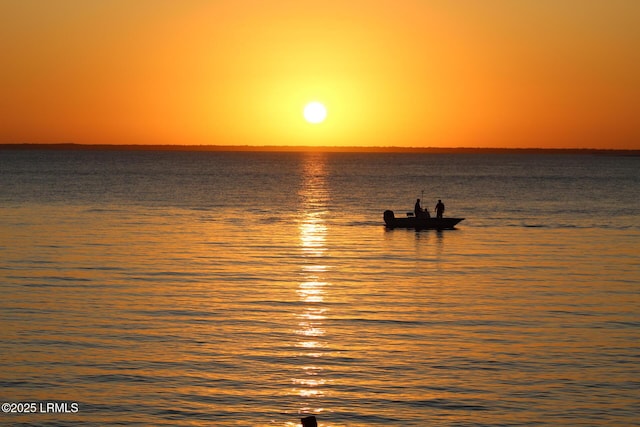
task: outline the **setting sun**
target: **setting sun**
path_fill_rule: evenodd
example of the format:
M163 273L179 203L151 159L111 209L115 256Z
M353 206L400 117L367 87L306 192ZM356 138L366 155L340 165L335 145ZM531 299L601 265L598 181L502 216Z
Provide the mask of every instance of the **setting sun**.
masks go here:
M316 124L324 121L326 117L327 113L325 106L322 103L314 101L306 105L304 109L303 114L306 120L310 123Z

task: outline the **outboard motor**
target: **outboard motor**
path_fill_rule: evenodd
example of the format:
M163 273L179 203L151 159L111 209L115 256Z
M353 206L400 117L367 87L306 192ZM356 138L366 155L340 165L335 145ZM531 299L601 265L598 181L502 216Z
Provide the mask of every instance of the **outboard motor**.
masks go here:
M385 210L383 216L386 226L392 226L395 220L395 216L393 211L389 210Z

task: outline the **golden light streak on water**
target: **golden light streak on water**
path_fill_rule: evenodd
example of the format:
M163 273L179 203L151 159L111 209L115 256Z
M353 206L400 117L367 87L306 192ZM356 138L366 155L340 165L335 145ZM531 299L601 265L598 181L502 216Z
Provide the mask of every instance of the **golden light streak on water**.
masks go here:
M297 314L298 322L295 332L298 337L296 347L302 349L302 356L313 359L321 357L323 349L328 345L324 338L326 330L323 326L328 314L327 309L322 307L330 285L322 276L330 269L323 260L326 250L326 232L325 217L328 211L327 204L329 197L326 180L326 166L323 154L312 154L306 160L303 167L303 183L299 194L301 198L302 216L299 228L299 247L302 253L303 261L301 268L302 278L296 291L300 302L300 310ZM322 377L323 367L307 364L302 369L300 377L291 379L293 386L291 393L302 398L297 412L302 415L317 414L327 410L314 406L313 399L326 396L326 390L322 388L328 381Z

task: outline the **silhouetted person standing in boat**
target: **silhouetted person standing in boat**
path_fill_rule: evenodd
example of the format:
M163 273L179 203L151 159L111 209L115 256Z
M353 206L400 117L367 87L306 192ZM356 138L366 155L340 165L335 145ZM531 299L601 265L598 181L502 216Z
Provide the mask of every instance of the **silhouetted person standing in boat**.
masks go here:
M420 205L420 199L417 199L416 204L415 202L414 213L415 217L420 217L423 211Z
M435 207L436 217L438 218L442 218L445 210L445 206L439 198L438 202Z

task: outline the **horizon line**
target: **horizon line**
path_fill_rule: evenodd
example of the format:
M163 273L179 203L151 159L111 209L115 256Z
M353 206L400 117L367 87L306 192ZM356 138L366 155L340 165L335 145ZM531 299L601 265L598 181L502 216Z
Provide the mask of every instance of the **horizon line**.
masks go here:
M91 150L116 151L120 150L137 151L184 151L255 152L303 152L307 151L318 152L377 152L400 153L427 153L480 152L561 153L574 153L578 154L599 153L619 153L635 155L640 155L640 149L598 148L505 147L469 147L465 146L451 147L438 147L430 146L426 147L406 146L314 146L292 145L250 145L166 144L93 144L71 143L0 143L0 149L33 150L37 149L54 150Z

